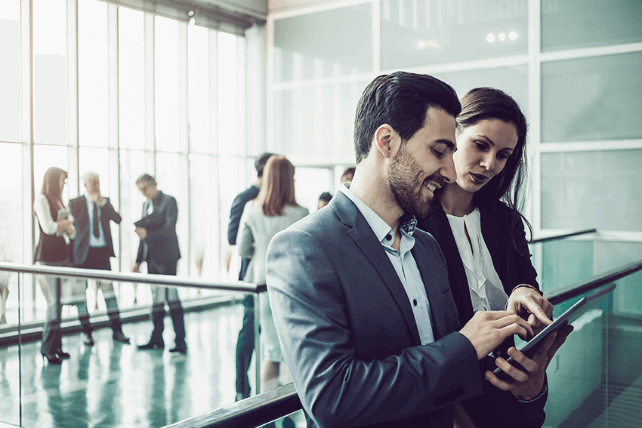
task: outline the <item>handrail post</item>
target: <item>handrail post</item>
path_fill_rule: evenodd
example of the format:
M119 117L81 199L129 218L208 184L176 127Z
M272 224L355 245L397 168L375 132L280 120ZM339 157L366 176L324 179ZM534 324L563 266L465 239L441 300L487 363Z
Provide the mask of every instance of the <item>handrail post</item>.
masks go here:
M259 293L257 292L253 294L254 300L254 334L255 362L255 395L259 395L261 392L261 358L260 335L260 316L259 297Z

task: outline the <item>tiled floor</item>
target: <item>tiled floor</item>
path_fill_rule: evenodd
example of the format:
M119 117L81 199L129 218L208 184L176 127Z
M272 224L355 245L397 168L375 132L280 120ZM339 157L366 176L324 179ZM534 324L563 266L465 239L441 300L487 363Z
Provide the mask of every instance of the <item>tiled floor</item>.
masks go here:
M151 331L151 322L127 324L122 329L132 340L132 345L113 343L110 329L102 329L95 332L96 345L90 348L83 345L83 335L74 335L63 338L64 349L72 356L60 366L44 364L39 352L40 342L24 344L19 352L18 345L0 349L0 421L28 427L161 427L206 412L233 402L235 393L235 350L237 335L241 325L242 308L239 304L185 314L189 352L185 355L174 355L167 352L173 343L174 333L169 315L165 319L165 351L137 351L135 345L147 342ZM22 385L17 381L22 376ZM20 357L23 364L17 364Z

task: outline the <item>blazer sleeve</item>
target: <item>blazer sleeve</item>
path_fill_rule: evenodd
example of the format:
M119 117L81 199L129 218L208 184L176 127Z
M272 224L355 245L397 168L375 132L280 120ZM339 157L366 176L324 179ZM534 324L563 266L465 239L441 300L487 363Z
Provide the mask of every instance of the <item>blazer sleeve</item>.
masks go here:
M249 224L250 218L250 211L248 210L243 214L239 223L240 227L238 234L238 238L236 241L238 248L238 253L240 257L245 258L251 258L254 253L254 242L255 242L252 230Z
M237 237L239 230L240 223L244 208L247 201L243 192L242 194L237 195L232 204L230 215L230 220L229 220L227 236L229 245L236 245Z
M176 199L165 195L166 200L167 198L166 206L163 208L164 220L160 227L153 229L147 229L147 237L145 238L148 243L157 243L172 239L176 232L176 226L177 222L178 210Z
M482 390L480 373L475 351L470 342L458 332L454 332L431 344L406 348L399 354L369 361L356 359L346 301L342 291L339 275L328 255L315 238L305 231L290 229L276 235L270 243L267 256L267 285L273 317L279 336L284 356L304 407L319 426L328 427L356 426L397 420L425 414L479 394ZM452 394L457 385L466 385L464 392Z
M512 288L519 284L528 284L540 289L540 287L537 281L537 272L532 264L530 252L526 238L524 223L520 218L514 228L513 232L514 246L512 242L507 243L514 252L515 253L516 273L516 284L508 284Z
M108 198L105 198L106 202L101 208L101 217L113 221L117 224L120 224L122 220L121 216L115 211L115 209Z

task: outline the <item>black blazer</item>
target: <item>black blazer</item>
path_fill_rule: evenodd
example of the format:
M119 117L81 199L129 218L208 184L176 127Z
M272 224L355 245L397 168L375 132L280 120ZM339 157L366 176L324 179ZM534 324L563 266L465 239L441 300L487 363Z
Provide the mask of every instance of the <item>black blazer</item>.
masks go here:
M511 232L511 223L514 213L510 208L500 202L479 207L481 220L481 232L490 253L495 269L508 296L516 285L524 283L539 288L536 278L538 274L532 265L523 223L519 220ZM522 403L511 393L500 390L488 382L484 382L484 394L462 402L477 428L489 427L516 427L541 427L545 419L544 407L547 397L547 393L538 399L528 403ZM447 216L438 202L426 218L419 220L418 227L432 234L438 242L445 256L450 286L456 304L461 325L465 325L474 314L464 267Z
M80 196L69 201L71 213L74 218L74 225L76 229L76 236L74 240L73 255L75 265L82 265L88 257L90 233L92 233L87 206L86 197ZM113 221L117 224L120 224L122 218L115 210L108 198L105 198L106 202L104 206L100 207L101 224L107 246L109 257L115 257L112 238L109 221Z
M180 258L180 253L176 229L178 211L176 199L159 191L155 198L152 200L154 209L151 215L147 214L150 202L148 199L143 203L142 218L136 224L147 229L147 237L140 241L136 262L141 263L142 261L153 262L160 265L167 266L175 265Z

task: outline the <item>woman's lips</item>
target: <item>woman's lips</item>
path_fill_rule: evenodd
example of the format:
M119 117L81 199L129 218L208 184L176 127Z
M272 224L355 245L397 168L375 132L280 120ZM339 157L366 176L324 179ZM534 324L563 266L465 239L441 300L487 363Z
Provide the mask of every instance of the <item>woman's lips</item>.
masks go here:
M489 178L485 176L485 175L473 173L470 173L472 180L475 184L482 184Z

